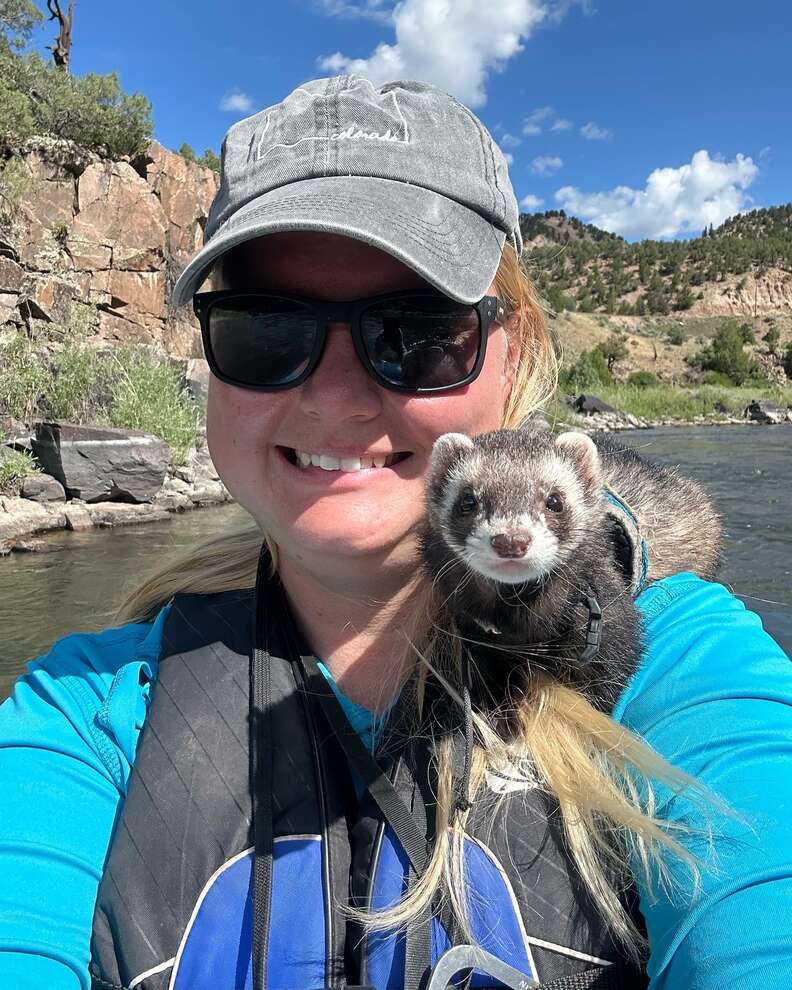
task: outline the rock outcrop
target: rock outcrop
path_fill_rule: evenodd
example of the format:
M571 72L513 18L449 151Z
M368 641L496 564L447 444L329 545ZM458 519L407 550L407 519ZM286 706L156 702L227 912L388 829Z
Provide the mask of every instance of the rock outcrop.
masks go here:
M208 211L219 184L219 176L152 141L143 155L131 161L108 162L63 140L40 138L29 140L18 153L28 175L10 221L0 233L0 328L25 324L34 331L37 321L65 323L75 302L97 307L96 337L98 341L147 344L183 360L202 356L198 325L188 307L172 312L168 309L174 279L200 245Z
M688 316L730 315L748 317L792 309L792 272L772 267L760 274L749 272L739 276L730 274L721 281L706 283L700 290L701 295L686 312Z
M162 440L144 432L58 423L38 423L32 450L43 471L61 484L68 498L78 498L86 502L111 501L151 503L162 486L170 458L170 447Z

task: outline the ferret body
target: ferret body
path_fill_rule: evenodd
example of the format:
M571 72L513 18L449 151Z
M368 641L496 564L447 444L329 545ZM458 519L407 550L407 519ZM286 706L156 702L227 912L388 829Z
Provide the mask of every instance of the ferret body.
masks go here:
M640 660L640 623L628 579L616 560L605 486L616 492L636 518L650 549L649 581L686 569L712 578L720 558L720 523L704 490L676 472L654 464L606 437L595 443L583 433L549 434L501 429L472 439L460 434L444 434L435 443L427 484L427 514L420 541L424 568L435 583L444 610L468 644L486 694L495 701L517 670L539 669L582 691L597 708L609 712ZM603 615L598 635L597 605Z

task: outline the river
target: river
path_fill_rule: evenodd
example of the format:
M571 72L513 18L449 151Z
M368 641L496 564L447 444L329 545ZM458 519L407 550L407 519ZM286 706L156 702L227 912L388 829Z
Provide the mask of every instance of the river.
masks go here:
M25 661L46 651L57 638L77 629L102 629L125 594L164 554L218 533L250 517L240 507L229 505L177 515L164 522L81 533L64 532L46 537L50 552L12 554L0 560L0 700L6 696L15 677L23 670ZM767 627L790 652L792 645L792 426L670 428L622 433L618 438L661 462L674 464L706 485L724 515L727 538L727 561L720 578L762 615Z

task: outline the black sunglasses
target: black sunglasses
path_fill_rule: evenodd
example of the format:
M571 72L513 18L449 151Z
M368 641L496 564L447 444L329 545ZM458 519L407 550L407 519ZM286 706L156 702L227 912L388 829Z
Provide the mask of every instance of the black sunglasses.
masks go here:
M324 348L329 322L349 323L355 351L369 374L380 384L392 390L426 393L452 389L473 382L483 367L488 332L493 323L506 315L502 300L488 295L475 304L460 303L434 290L409 290L347 302L328 302L291 295L251 290L225 290L195 294L193 308L200 321L204 348L212 374L228 384L267 392L297 387L316 369Z

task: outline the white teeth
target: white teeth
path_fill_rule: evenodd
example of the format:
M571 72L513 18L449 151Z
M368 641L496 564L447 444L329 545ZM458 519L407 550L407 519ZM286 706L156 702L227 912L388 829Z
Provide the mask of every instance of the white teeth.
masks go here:
M316 466L328 471L336 471L340 470L349 472L388 466L394 462L396 455L382 455L374 457L357 457L339 458L324 454L310 453L303 451L295 450L296 460L298 464L304 467L311 466Z

